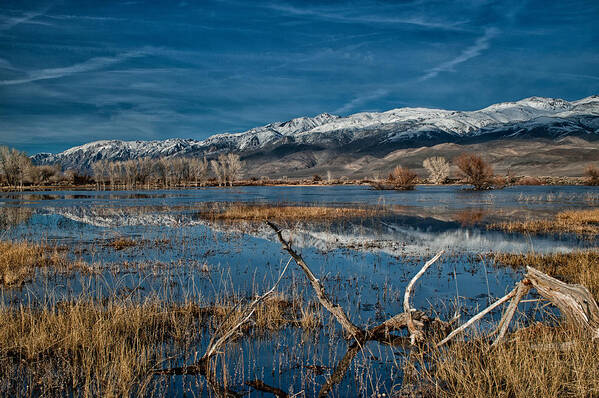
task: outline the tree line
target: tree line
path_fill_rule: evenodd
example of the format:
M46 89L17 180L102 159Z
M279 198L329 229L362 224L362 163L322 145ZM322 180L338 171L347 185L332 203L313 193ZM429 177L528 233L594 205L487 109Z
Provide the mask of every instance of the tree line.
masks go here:
M25 153L16 149L0 145L0 184L15 189L21 189L27 185L46 185L69 184L74 185L95 183L98 188L135 188L164 187L169 188L178 187L203 186L210 182L220 185L231 185L242 176L244 163L236 153L221 154L218 158L209 161L205 158L192 157L188 158L146 158L117 161L101 160L94 162L91 166L92 175L83 174L77 170L69 170L63 171L61 165L34 165L29 156Z
M99 160L91 165L93 177L99 189L109 186L113 189L118 187L133 188L163 187L167 188L197 186L204 186L210 181L214 181L220 186L227 185L232 186L241 176L244 163L236 153L220 154L217 159L212 159L209 163L206 158L160 158L156 159L148 158L133 159L122 161Z

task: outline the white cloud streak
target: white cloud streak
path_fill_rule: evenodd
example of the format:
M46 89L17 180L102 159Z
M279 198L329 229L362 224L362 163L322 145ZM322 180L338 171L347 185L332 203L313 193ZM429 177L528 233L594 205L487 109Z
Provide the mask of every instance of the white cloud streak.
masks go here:
M474 45L467 48L461 52L458 56L435 67L428 70L426 74L421 77L418 81L422 82L434 78L442 72L450 72L455 70L454 68L458 65L480 55L483 51L489 48L490 44L490 40L498 34L499 30L495 28L487 28L483 36L482 36L477 39Z
M288 15L292 15L302 17L307 17L344 23L379 24L397 24L412 25L420 27L432 29L453 30L462 30L461 26L466 21L440 22L435 22L419 17L412 17L404 18L376 15L351 15L345 14L339 10L333 12L329 12L312 8L297 8L289 5L273 4L269 4L268 8Z
M2 16L3 20L0 24L0 31L5 31L9 30L18 25L24 23L33 23L31 20L40 16L43 16L51 7L46 7L37 11L24 13L20 16L12 17L6 16Z
M23 78L17 79L0 81L0 86L23 84L41 80L55 79L80 73L93 71L122 62L128 59L140 57L147 55L149 52L146 50L137 50L128 52L112 57L95 57L81 63L59 68L50 68L27 72L27 76Z
M353 99L334 111L334 113L339 114L343 114L353 110L358 107L362 106L370 101L378 99L387 95L389 91L385 89L378 89L374 91L374 92L358 96Z

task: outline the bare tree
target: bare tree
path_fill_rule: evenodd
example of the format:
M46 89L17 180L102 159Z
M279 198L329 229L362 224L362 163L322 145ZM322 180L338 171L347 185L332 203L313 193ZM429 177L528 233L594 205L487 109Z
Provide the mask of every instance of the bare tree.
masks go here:
M205 155L202 160L193 157L190 161L190 172L191 176L195 179L195 186L197 187L199 182L204 186L205 182L208 172L209 167Z
M398 164L393 170L389 176L390 182L394 185L395 189L406 190L413 190L418 175L408 168L403 167Z
M109 177L112 190L113 189L115 189L117 185L120 181L121 177L120 168L121 170L120 163L122 162L111 162L109 168Z
M223 168L221 164L218 160L212 159L210 162L213 173L214 173L220 187L226 180L226 170L223 170Z
M593 165L589 164L585 169L585 174L588 178L588 180L587 184L590 185L595 186L599 186L599 168Z
M32 163L29 157L24 153L13 148L9 148L3 145L0 149L0 173L9 186L15 187L20 186L22 189L28 170L32 167Z
M437 184L441 184L445 182L449 175L450 168L449 164L444 157L434 156L436 157L429 157L423 161L423 167L427 170L429 174L429 178L433 183Z
M102 159L92 164L92 168L93 176L96 182L98 188L99 190L101 186L104 190L106 187L106 182L109 177L109 173L110 163L108 160Z
M226 156L226 161L227 179L231 187L236 180L240 177L244 162L240 161L240 157L238 154L228 153Z
M150 159L146 158L142 158L137 160L137 182L143 187L149 188L150 176L151 178L153 168L152 166L154 162Z
M469 184L473 185L475 190L491 189L494 182L494 175L493 168L488 163L484 161L480 155L468 153L464 153L455 159L454 162L463 176Z

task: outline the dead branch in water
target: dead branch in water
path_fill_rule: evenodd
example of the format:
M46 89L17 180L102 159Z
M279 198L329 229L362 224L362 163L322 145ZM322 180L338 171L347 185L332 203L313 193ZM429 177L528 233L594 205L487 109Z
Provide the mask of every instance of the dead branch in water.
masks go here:
M510 305L500 321L497 329L498 335L492 345L497 345L504 337L516 310L518 304L531 288L535 289L537 293L555 305L566 318L570 322L586 332L592 339L599 338L599 307L586 287L576 284L568 284L550 276L528 265L525 276L512 291L474 316L464 324L453 331L436 346L443 345L491 311L500 305L512 298Z
M432 259L428 261L410 282L406 290L404 297L404 312L395 316L376 326L370 329L364 329L353 324L342 308L338 305L333 303L326 293L323 285L316 277L304 260L300 254L295 251L287 240L282 236L282 231L278 226L271 222L267 221L267 223L275 232L284 250L288 252L297 264L302 270L313 288L321 305L333 315L347 333L361 346L365 341L373 340L382 341L389 338L388 333L391 330L396 330L407 328L410 332L412 342L420 341L424 340L425 323L429 323L433 321L421 312L416 313L410 308L409 299L412 290L415 283L426 271L443 253L443 250L436 254ZM440 324L445 323L439 320L435 320Z
M168 369L157 373L168 374L202 374L218 395L233 396L237 393L220 386L210 368L211 359L235 334L243 324L249 320L255 311L256 306L274 292L292 260L298 265L311 285L320 304L331 314L341 326L347 338L353 340L347 351L320 390L319 396L327 396L334 387L343 379L356 355L363 350L365 343L369 341L376 341L383 344L404 346L441 340L436 346L440 347L495 309L511 300L495 331L497 335L493 343L495 345L503 341L519 304L530 290L534 289L543 297L558 307L565 317L594 338L599 337L599 307L588 290L583 286L564 283L531 267L527 267L527 272L523 279L507 294L471 318L462 325L450 332L452 321L448 322L427 316L424 312L411 308L410 299L416 282L443 255L442 250L423 265L407 285L403 298L403 312L396 315L373 327L367 328L358 326L351 321L344 309L330 298L321 282L315 275L299 253L292 248L290 241L285 239L281 229L271 222L266 222L274 231L283 248L291 257L271 289L251 302L242 312L239 320L231 326L224 323L219 327L210 341L205 353L197 363L188 367ZM270 386L259 380L246 383L257 390L271 393L280 397L289 396L284 390ZM397 336L389 333L407 328L409 336Z
M441 250L433 258L426 262L419 272L412 278L405 290L403 305L404 311L407 317L407 327L410 333L410 338L412 346L417 342L424 340L424 335L422 331L422 327L420 326L417 328L412 317L412 311L410 307L409 300L412 289L417 280L423 275L426 271L445 251Z
M267 221L267 223L276 233L278 238L282 245L284 250L287 251L304 273L312 286L320 303L334 316L348 334L354 339L359 340L365 335L364 330L353 324L340 306L333 303L326 293L322 284L315 276L300 254L299 254L291 247L290 243L283 238L281 229L271 222Z

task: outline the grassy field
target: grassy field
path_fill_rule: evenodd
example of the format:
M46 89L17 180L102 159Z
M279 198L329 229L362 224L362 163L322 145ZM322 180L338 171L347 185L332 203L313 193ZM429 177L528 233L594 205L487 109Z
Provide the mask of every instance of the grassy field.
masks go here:
M594 209L576 210L571 210L559 212L553 219L539 219L520 221L512 221L490 224L487 228L511 232L532 233L536 234L540 233L571 234L575 234L581 236L592 237L599 234L599 209L593 208Z

